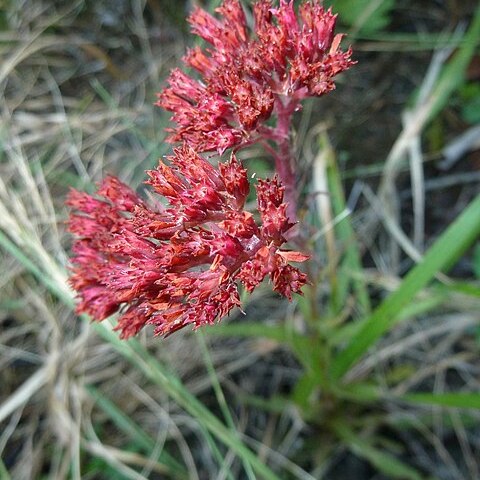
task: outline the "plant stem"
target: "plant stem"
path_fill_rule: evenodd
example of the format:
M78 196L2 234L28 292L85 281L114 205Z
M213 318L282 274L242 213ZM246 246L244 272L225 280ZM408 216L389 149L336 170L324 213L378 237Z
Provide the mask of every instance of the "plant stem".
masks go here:
M298 106L298 100L286 99L284 103L280 97L276 103L277 119L277 125L275 129L275 138L274 140L277 145L276 152L274 156L276 170L285 188L285 192L284 197L287 204L287 216L291 222L297 223L297 214L298 194L296 184L296 177L295 173L296 161L291 142L291 126L292 116Z

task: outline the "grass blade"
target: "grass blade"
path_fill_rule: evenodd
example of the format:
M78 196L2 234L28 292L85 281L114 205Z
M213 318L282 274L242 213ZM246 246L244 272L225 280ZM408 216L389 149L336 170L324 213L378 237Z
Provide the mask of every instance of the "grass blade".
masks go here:
M480 409L480 394L476 393L445 393L441 394L427 393L412 393L401 396L401 399L411 403L425 404L430 405L436 405L446 407Z
M244 461L250 464L260 477L269 480L278 480L277 476L237 437L213 414L195 397L186 389L178 378L170 372L157 360L151 356L145 348L136 339L122 340L104 323L94 324L96 331L105 339L111 343L116 350L130 361L148 378L167 392L171 397L175 401L202 424L205 428L224 444L230 448Z
M465 72L475 53L480 42L480 4L477 8L473 19L468 30L463 38L463 42L459 47L455 54L445 67L435 89L432 93L432 102L428 117L429 119L433 118L444 108L453 92L464 82Z
M360 253L354 231L351 224L350 216L346 216L339 223L335 225L336 237L341 242L344 249L344 257L341 264L341 270L338 275L339 279L345 279L352 284L353 289L355 293L363 314L368 314L370 311L370 300L363 278L362 280L363 272ZM334 217L340 217L344 211L348 208L346 202L340 175L337 165L335 154L325 134L321 140L321 148L327 150L327 172L328 191L330 195L331 203ZM348 291L348 286L342 289L338 289L343 293L343 298L339 298L343 307Z
M87 386L86 390L91 397L102 410L115 424L118 428L128 436L145 451L150 452L155 446L155 440L138 426L133 420L126 415L109 399L93 386ZM187 473L185 469L177 460L170 456L166 450L162 450L157 461L165 465L166 470L170 472L174 478L187 479Z
M214 366L204 335L202 331L198 331L197 334L198 341L200 345L206 368L218 403L223 415L225 422L232 432L232 435L238 435L234 421L230 411ZM254 480L255 478L253 471L250 464L244 461L243 465L248 478ZM227 472L227 475L231 476L231 472Z
M0 457L0 478L4 479L5 480L11 480L11 477L2 459Z
M350 449L354 453L370 462L375 467L389 478L407 480L421 480L421 475L414 469L382 450L379 450L357 435L345 425L337 423L333 426L337 434Z
M430 248L421 262L412 269L402 282L399 288L382 303L365 322L362 327L352 338L345 349L339 353L332 363L331 372L332 378L337 379L343 376L354 363L387 331L397 323L402 312L413 300L418 292L430 282L438 272L448 270L472 244L480 234L480 194L471 203Z
M240 323L221 323L211 326L205 327L205 331L208 336L223 337L259 338L265 338L282 343L286 343L293 337L299 335L292 331L288 331L283 325L267 325L260 323L242 322Z

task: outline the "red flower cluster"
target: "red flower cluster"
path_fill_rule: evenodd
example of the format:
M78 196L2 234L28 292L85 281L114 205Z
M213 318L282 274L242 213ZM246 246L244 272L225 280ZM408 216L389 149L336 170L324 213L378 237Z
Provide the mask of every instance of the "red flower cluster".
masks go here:
M240 305L238 288L241 283L249 293L266 277L270 277L274 290L290 299L307 281L305 274L290 264L308 259L303 253L281 250L296 216L295 164L289 140L291 117L305 97L322 95L334 88L333 77L352 65L351 52L338 50L342 35L334 35L335 16L322 8L318 0L310 0L294 9L293 1L280 0L276 9L270 0L257 0L253 7L254 28L250 29L239 0L223 0L218 19L197 7L190 17L191 29L211 46L204 49L197 47L188 52L184 62L200 74L198 81L177 68L171 73L168 87L159 96L158 105L172 112L176 127L170 130L169 141L183 143L167 161L148 173L148 183L157 195L148 203L114 177L107 177L94 196L72 190L67 203L72 209L69 226L76 239L73 249L71 284L81 297L76 311L89 313L98 322L116 312L120 313L117 327L124 338L134 335L146 324L155 325L155 334L168 335L189 324L195 327L212 323ZM237 148L260 141L273 156L280 179L260 180L256 183L259 222L243 207L250 189L246 171L232 154L230 160L215 167L197 153L208 151L222 153L229 148Z
M118 311L120 315L117 328L123 338L134 335L146 324L156 325L155 334L168 335L189 324L195 327L212 323L240 305L238 283L242 283L250 292L269 274L275 290L289 298L306 283L306 276L288 262L302 262L309 257L300 253L279 249L285 241L284 235L291 226L286 216L286 205L283 201L283 188L276 179L257 182L257 194L261 225L256 224L252 214L243 209L250 185L245 171L233 154L229 161L215 168L187 145L174 150L168 165L161 162L156 170L148 171L150 185L161 198L149 205L127 186L114 177L106 177L95 196L72 190L67 203L73 210L68 228L77 238L73 248L71 284L81 297L77 312L86 312L99 321Z
M178 69L174 70L169 79L169 87L159 94L158 105L174 113L172 119L177 126L170 130L169 142L186 141L198 151L218 151L221 155L227 148L242 146L256 141L260 138L273 138L289 134L283 127L272 132L262 124L274 113L279 117L292 114L299 106L299 101L308 96L319 96L335 88L333 77L351 66L351 51L343 52L338 48L343 35L334 35L336 16L321 6L317 0L312 0L299 5L297 14L294 9L293 1L280 0L278 8L274 8L270 0L258 0L253 6L254 28L250 32L245 14L238 0L224 0L222 5L216 10L221 17L217 18L197 7L189 18L193 31L212 46L204 49L197 47L191 50L184 59L185 64L195 69L201 75L201 81L194 79Z

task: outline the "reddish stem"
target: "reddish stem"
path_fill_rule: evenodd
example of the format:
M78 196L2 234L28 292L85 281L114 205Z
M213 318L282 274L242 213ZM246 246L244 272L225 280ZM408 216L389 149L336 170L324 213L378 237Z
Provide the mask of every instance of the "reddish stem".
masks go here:
M298 193L296 183L296 176L295 169L296 163L291 142L291 125L292 117L298 106L299 102L295 99L277 96L276 106L277 122L275 129L264 132L264 137L276 144L276 148L271 149L275 162L275 167L281 181L285 188L284 198L287 205L287 215L290 222L297 223ZM293 227L287 234L289 240L293 240L297 235L297 228Z

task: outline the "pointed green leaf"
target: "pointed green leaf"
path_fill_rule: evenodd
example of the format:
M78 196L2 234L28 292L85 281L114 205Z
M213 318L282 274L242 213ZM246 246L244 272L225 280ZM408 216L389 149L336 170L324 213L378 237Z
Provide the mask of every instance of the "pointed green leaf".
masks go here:
M415 298L417 293L431 281L437 273L448 270L477 239L480 234L480 194L462 213L437 240L428 251L422 261L412 269L402 282L399 288L384 301L362 325L361 329L355 333L345 349L333 360L331 373L333 378L340 379L349 369L383 334L396 325L403 311Z

